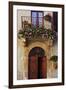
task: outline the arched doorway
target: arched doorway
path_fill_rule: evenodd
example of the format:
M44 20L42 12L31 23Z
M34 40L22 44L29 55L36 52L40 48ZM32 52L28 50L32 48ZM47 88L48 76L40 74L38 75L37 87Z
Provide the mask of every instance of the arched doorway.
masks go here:
M28 79L37 79L46 78L47 76L47 59L45 55L45 51L40 47L35 47L31 49L29 53L28 58L29 59L28 62Z

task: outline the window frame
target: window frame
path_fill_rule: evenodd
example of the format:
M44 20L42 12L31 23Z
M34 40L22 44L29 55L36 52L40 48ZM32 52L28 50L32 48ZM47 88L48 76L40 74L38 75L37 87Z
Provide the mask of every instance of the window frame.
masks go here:
M35 12L37 13L37 17L35 18L37 18L36 23L36 27L40 26L39 25L39 18L40 18L38 14L39 13L41 12L42 14L42 26L44 29L44 12L42 11L37 11L31 10L31 23L33 26L32 21L32 13Z

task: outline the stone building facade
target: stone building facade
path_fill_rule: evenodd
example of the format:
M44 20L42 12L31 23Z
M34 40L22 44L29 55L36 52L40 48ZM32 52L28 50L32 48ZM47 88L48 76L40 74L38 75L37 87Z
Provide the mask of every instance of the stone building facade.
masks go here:
M45 78L54 78L52 72L52 68L53 70L53 72L55 72L55 70L53 65L54 64L50 62L50 58L53 56L58 56L57 53L58 55L57 51L58 47L57 41L53 46L53 41L48 39L49 40L43 41L41 43L41 39L39 42L38 40L34 42L34 41L29 44L27 45L29 46L25 46L26 41L25 38L21 37L23 38L17 38L17 44L18 42L17 51L18 49L17 56L17 63L18 61L17 68L17 79L19 80L24 79L28 79L28 67L29 57L29 53L32 49L33 48L38 47L42 48L45 52L45 56L47 57L47 77ZM31 11L27 10L29 11L22 10L18 10L18 33L20 29L21 30L24 30L22 28L22 24L21 17L24 16L30 16L31 18ZM51 29L52 27L52 26L51 22L47 21L44 19L44 27L48 29ZM44 12L45 14L43 15L50 14L52 18L53 13L51 12ZM30 19L27 19L29 23L31 22ZM57 76L57 73L54 73L54 75Z

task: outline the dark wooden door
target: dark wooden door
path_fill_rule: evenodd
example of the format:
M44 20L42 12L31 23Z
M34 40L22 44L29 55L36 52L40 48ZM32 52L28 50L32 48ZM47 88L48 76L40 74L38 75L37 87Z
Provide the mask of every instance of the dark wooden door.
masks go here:
M40 74L41 78L47 78L47 60L46 56L42 57L41 56L40 65Z
M29 64L28 76L29 79L37 79L38 77L38 61L36 56L30 56L29 58L29 62L28 66Z
M46 78L47 76L47 61L46 56L42 57L38 57L38 58L35 56L30 56L29 61L29 67L28 78L31 79L37 79Z

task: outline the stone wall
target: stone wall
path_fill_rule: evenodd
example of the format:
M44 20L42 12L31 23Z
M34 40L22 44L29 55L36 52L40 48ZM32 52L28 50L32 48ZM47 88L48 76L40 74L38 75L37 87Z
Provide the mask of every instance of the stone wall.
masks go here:
M56 47L49 47L48 45L48 41L43 43L44 42L35 42L31 44L26 47L25 46L25 41L22 39L18 39L18 61L17 59L18 63L18 72L16 73L18 73L17 77L19 78L17 79L28 79L28 56L31 49L35 47L41 47L43 50L44 48L45 54L47 57L47 73L48 75L50 65L49 62L50 57L56 54L57 54L57 45L54 46Z
M28 23L31 23L31 10L20 10L20 8L17 12L17 16L18 26L17 25L18 31L21 29L22 29L22 21L28 21ZM51 29L51 22L48 22L48 21L44 19L44 27L48 29ZM51 12L46 12L45 10L44 15L44 16L48 14L50 14L50 16L53 16L53 13ZM26 16L28 17L25 17ZM22 17L24 18L21 18Z
M52 41L51 43L48 39L48 41L40 42L36 41L38 42L34 42L30 44L26 47L25 44L25 40L23 39L18 39L18 49L17 47L18 51L18 56L17 54L18 58L18 61L17 59L18 63L18 67L17 70L18 68L17 75L18 79L28 79L28 56L31 49L35 47L42 47L40 48L44 49L46 57L47 57L47 79L49 77L49 73L53 72L49 70L50 65L51 67L49 60L51 56L55 55L59 56L57 54L59 53L57 51L58 47L57 42L53 47L52 45ZM22 29L21 15L22 16L27 16L31 17L31 11L27 10L28 11L24 10L18 10L17 16L18 16L17 20L18 18L18 30ZM44 27L48 29L51 29L51 23L45 20L44 21ZM44 12L44 16L48 14L48 13L51 14L52 17L52 12ZM30 24L31 20L31 19L28 20Z

